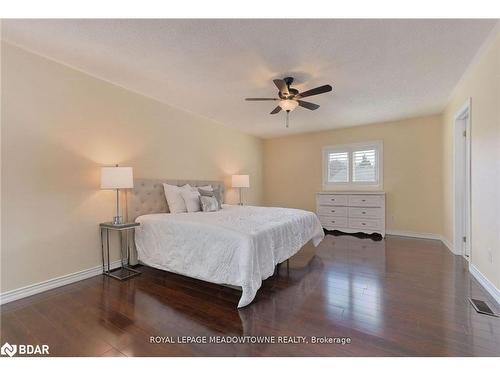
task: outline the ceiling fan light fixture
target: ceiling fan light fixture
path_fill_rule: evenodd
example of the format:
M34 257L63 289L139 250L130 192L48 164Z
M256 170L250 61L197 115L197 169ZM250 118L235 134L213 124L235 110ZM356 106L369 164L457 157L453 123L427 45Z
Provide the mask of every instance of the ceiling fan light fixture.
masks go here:
M286 99L288 100L280 100L279 105L282 109L283 110L289 112L294 110L299 104L296 100L290 100Z

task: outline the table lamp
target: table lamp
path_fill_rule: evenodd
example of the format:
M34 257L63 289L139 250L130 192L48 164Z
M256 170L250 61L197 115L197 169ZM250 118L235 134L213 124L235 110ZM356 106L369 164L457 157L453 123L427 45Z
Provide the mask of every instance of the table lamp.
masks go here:
M113 217L112 224L123 224L123 219L120 213L120 196L119 198L120 189L124 189L133 188L133 172L132 167L120 167L117 165L113 167L101 167L101 189L116 189L116 216Z
M241 189L244 188L249 188L249 175L232 175L232 187L235 188L239 188L239 205L243 205L242 200L242 193Z

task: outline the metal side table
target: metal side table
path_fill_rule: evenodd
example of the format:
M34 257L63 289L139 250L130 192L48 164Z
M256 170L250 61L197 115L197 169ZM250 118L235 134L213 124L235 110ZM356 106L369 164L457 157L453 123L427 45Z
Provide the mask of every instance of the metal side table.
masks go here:
M99 225L100 229L102 257L103 265L103 274L110 277L120 280L125 280L140 274L141 272L130 267L129 260L130 262L130 256L129 235L131 231L133 233L136 227L140 226L140 223L132 222L118 224L114 224L111 222L106 222ZM120 237L120 253L121 267L110 270L109 230L117 231ZM123 237L125 237L125 247L124 244ZM106 241L106 247L104 244Z

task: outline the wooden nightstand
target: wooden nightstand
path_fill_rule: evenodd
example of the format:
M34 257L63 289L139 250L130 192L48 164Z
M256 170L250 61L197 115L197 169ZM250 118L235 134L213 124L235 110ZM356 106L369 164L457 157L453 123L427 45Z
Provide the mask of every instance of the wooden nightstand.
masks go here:
M100 223L101 244L103 267L103 274L110 277L120 280L125 280L140 274L140 272L130 267L129 261L130 259L129 234L134 232L136 227L140 226L140 223L132 222L117 224L113 224L112 222ZM110 267L109 244L109 230L118 231L120 238L120 249L121 267L111 270ZM125 237L125 247L124 244L123 237ZM106 242L106 252L105 249L104 242Z

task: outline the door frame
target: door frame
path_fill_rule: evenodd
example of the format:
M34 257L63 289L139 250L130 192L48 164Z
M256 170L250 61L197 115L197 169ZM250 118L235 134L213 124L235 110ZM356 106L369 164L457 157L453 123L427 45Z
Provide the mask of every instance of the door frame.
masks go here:
M454 244L455 254L463 256L466 260L470 262L472 258L471 223L472 219L471 210L471 135L471 125L472 121L471 104L471 98L468 98L464 105L456 113L453 119L453 124L454 146L453 151L454 177L453 181L454 201ZM459 207L465 202L467 209L468 221L466 226L463 222L464 218L463 215L464 211ZM469 257L466 256L466 246L468 247ZM464 235L466 238L466 244L464 247L463 240ZM465 129L465 143L463 132ZM466 120L464 124L464 117Z

